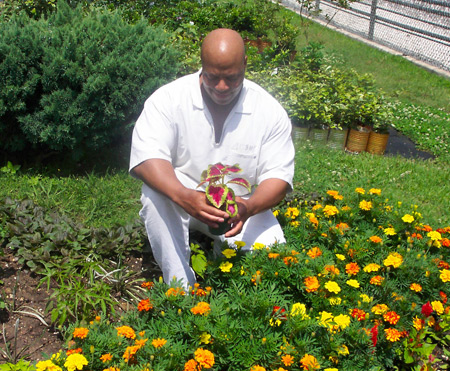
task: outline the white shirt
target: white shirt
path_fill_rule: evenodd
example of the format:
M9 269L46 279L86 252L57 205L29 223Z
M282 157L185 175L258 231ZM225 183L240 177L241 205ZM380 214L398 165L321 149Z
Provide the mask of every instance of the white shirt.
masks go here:
M211 164L220 162L225 165L239 164L243 171L235 175L247 179L253 187L270 178L284 179L292 187L295 151L291 138L291 123L285 110L273 97L258 85L244 78L243 87L238 100L225 121L220 141L216 143L212 117L202 97L199 81L199 72L178 79L158 89L147 100L140 116L137 121L133 132L130 162L130 170L148 159L161 159L168 160L176 171L185 174L196 184L200 182L201 173ZM242 196L247 193L242 186L232 185L237 195Z

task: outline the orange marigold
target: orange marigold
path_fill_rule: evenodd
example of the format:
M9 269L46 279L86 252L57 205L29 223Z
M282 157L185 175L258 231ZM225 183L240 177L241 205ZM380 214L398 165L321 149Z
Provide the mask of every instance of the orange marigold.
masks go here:
M399 316L395 311L389 311L383 315L384 320L387 322L388 322L393 325L397 324L400 318L400 314Z
M211 310L210 305L206 302L199 302L195 307L191 308L191 312L194 314L204 315L208 314Z
M195 360L204 368L209 369L207 368L212 368L215 362L214 355L213 353L208 350L200 348L199 348L195 351L194 356Z
M169 288L166 293L167 298L168 297L173 296L183 296L185 295L185 291L180 287L175 287L177 288Z
M376 285L380 286L384 280L385 278L381 276L378 275L373 277L370 280L370 284Z
M336 229L338 229L340 233L341 234L342 234L350 228L348 224L346 223L341 222L336 225Z
M308 370L308 371L316 369L320 369L320 366L317 360L314 356L308 354L304 354L306 355L301 359L300 363L302 364L304 370Z
M384 330L385 332L386 338L388 341L395 342L401 339L401 332L396 329L392 328L388 328Z
M152 340L152 345L156 348L160 348L164 346L167 342L167 340L159 338L155 339Z
M307 253L307 254L310 258L314 259L322 255L322 252L319 247L312 247Z
M152 303L151 303L149 298L142 300L138 303L138 311L148 311L153 308L153 307Z
M112 355L109 353L105 354L103 354L100 358L100 360L104 363L105 363L112 360Z
M317 291L320 286L318 279L314 276L309 276L311 277L307 277L304 279L304 283L306 287L306 291L309 292L313 292Z
M82 328L75 328L73 332L73 337L76 338L85 339L87 336L89 332L90 331L86 328L80 327Z
M351 316L359 321L361 321L365 320L366 316L366 312L363 310L358 308L354 308L351 313Z
M123 357L127 363L133 358L136 353L140 348L139 346L134 345L132 346L128 346L125 351L123 355Z
M371 242L376 243L380 243L382 242L382 238L379 237L379 236L373 235L375 236L371 236L369 239Z
M446 238L443 238L441 241L441 245L445 247L450 247L450 239Z
M77 348L75 349L67 350L66 353L67 357L68 356L72 354L75 354L82 353L82 348Z
M294 362L294 357L288 354L281 356L283 364L286 366L291 366Z
M329 272L330 273L335 275L339 275L340 272L338 268L333 265L325 265L324 270L325 273Z
M145 282L144 281L141 285L141 287L148 289L150 289L154 287L154 283L149 281Z
M422 291L422 287L421 285L416 283L412 283L410 286L410 290L417 292L421 292Z
M279 257L281 255L278 253L269 253L268 256L268 258L273 259L275 259Z
M134 331L131 327L127 326L116 327L117 333L117 335L121 337L125 337L131 339L135 339L136 335Z
M294 257L290 256L288 256L283 258L283 262L288 266L292 265L293 264L298 263L298 259Z
M201 370L201 366L193 359L191 359L187 361L184 366L184 371L199 371Z
M345 268L346 269L346 273L350 275L356 275L360 270L360 268L358 264L354 262L350 262L352 263L348 263Z

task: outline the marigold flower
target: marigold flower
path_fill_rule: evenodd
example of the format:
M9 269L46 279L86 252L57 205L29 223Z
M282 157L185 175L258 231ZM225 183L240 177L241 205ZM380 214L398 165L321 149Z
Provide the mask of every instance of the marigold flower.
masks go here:
M380 270L381 266L378 266L380 265L373 263L369 263L371 264L367 264L364 268L363 271L367 273L374 272L376 272Z
M252 247L253 250L260 250L264 248L266 246L262 243L257 242L253 244Z
M378 304L373 307L372 307L371 311L375 314L377 315L381 315L385 313L389 310L389 307L385 304Z
M360 209L366 211L370 211L373 207L373 205L371 201L362 200L361 202L360 200L359 207Z
M266 371L266 369L264 367L257 365L253 366L252 366L250 370L251 371Z
M387 322L388 322L393 325L397 324L398 320L399 322L400 316L394 311L389 311L383 315L383 319Z
M301 318L302 320L311 318L307 315L307 310L305 304L298 303L294 303L291 309L290 314L293 317L297 316L301 316Z
M120 368L111 366L105 369L102 370L104 371L120 371ZM147 371L146 369L145 371Z
M55 364L50 360L44 360L46 361L41 361L36 364L36 371L60 371L62 370L61 367Z
M223 250L222 253L226 258L230 259L232 257L236 256L236 251L233 249L228 248L228 249Z
M450 247L450 239L446 238L442 238L441 242L440 240L442 246L446 247Z
M370 303L373 299L373 297L370 297L366 294L360 294L360 298L361 298L363 302L368 303Z
M354 308L351 313L351 316L359 321L361 321L365 320L366 316L366 312L363 310L358 308Z
M299 211L298 208L294 207L288 207L284 215L286 215L284 216L291 219L295 219L299 215Z
M378 237L380 236L373 235L375 236L372 236L368 239L373 243L378 244L382 242L382 238Z
M422 287L421 285L416 283L412 283L410 286L410 290L417 292L421 292L422 291Z
M339 305L341 304L342 300L340 297L332 297L328 299L330 300L329 301L330 305L334 306Z
M348 263L345 268L346 269L346 273L350 275L356 275L360 270L360 268L358 264L354 262L350 262L352 263Z
M151 303L149 298L142 300L138 303L138 311L142 312L143 311L148 311L153 308L153 307L152 303Z
M82 328L75 328L73 332L73 338L77 338L84 339L86 338L89 332L90 331L86 328L80 327Z
M122 357L124 358L125 362L127 362L127 363L133 358L136 353L140 348L139 346L135 345L131 346L128 346L125 351Z
M341 355L348 355L349 353L348 347L346 345L342 344L337 350L338 354Z
M177 288L169 288L166 293L165 295L168 297L172 296L176 297L177 296L183 296L185 295L185 291L180 287L175 287Z
M193 359L191 359L187 361L184 366L184 371L201 371L201 366Z
M300 224L300 222L298 221L291 221L289 224L294 227L298 227Z
M103 354L100 358L100 360L104 363L105 363L112 360L112 355L109 353L105 354Z
M136 339L134 345L139 346L137 347L141 348L147 343L148 339Z
M199 302L195 307L191 308L191 311L193 314L206 315L211 311L210 305L206 302Z
M362 188L359 187L355 189L355 192L359 194L363 195L365 194L365 190Z
M345 260L345 256L341 254L336 254L336 257L340 260L342 261Z
M330 328L334 325L332 325L333 317L332 313L327 312L325 311L321 311L323 312L319 312L320 316L315 318L318 319L319 325L323 326L324 327Z
M383 262L384 265L387 266L391 266L395 268L398 268L403 262L403 258L400 254L396 252L393 252L388 255L388 256Z
M442 238L441 234L439 232L435 231L431 231L427 233L427 235L430 239L432 241L437 241L437 242L441 240Z
M303 358L302 358L300 362L302 365L304 370L308 370L309 371L311 370L320 369L320 365L315 357L311 355L307 354L305 354Z
M88 365L88 362L86 358L81 354L72 354L67 357L67 358L64 364L64 367L66 367L68 371L81 370L86 365Z
M385 279L384 277L378 275L373 277L370 280L370 284L376 285L380 286Z
M418 331L420 331L422 329L424 321L416 316L415 316L413 320L413 327Z
M314 276L309 276L311 277L307 277L304 279L304 283L306 287L306 291L309 292L313 292L317 291L320 286L318 279Z
M450 280L450 270L446 269L444 269L440 271L440 279L444 282L449 282Z
M342 235L345 231L346 231L350 229L349 225L346 223L340 222L342 223L338 223L335 228L339 230Z
M154 283L152 282L146 281L148 282L143 282L141 285L142 288L150 289L154 287Z
M328 217L330 217L338 214L339 212L339 211L336 206L330 205L326 205L323 210L323 213Z
M257 270L255 274L253 275L252 276L252 280L251 278L252 283L254 283L256 285L260 283L262 278L262 272L258 270Z
M447 294L442 291L440 291L439 294L444 305L445 304L446 304L448 299L447 298Z
M330 273L334 275L339 275L340 272L338 268L337 268L333 265L325 265L324 270L325 273L329 272Z
M117 335L121 337L125 337L131 339L135 339L136 335L134 331L131 327L127 326L116 327L117 333Z
M346 283L350 286L355 288L359 288L360 286L359 282L358 281L354 279L349 279L351 280L347 280Z
M279 213L280 215L280 210L276 209L278 210L274 210L273 213L273 215L276 217L278 217Z
M381 189L373 188L372 187L369 191L369 194L376 195L380 195L381 193Z
M78 353L82 353L82 348L77 348L75 349L70 349L66 351L66 355L69 356L67 355Z
M210 343L211 335L205 332L203 332L200 336L200 343L207 344L209 344Z
M338 284L334 281L329 281L325 283L325 288L330 292L337 294L341 291L341 289Z
M396 329L392 328L388 328L383 331L385 331L385 335L387 340L393 342L400 340L401 336L401 332Z
M269 253L268 256L268 258L273 259L275 259L279 257L281 255L278 253Z
M314 213L306 213L306 215L311 224L312 224L316 227L317 227L319 222Z
M384 233L388 236L392 236L396 235L396 232L394 228L393 227L389 227L384 229Z
M439 301L434 301L430 303L433 309L436 313L440 315L443 314L444 310L443 304Z
M285 366L291 366L294 362L294 357L288 354L281 356L282 361Z
M205 369L212 368L215 362L214 355L213 353L208 350L200 348L198 348L194 353L194 357L197 362Z
M243 241L234 241L234 245L239 249L240 249L245 246L246 246L246 243Z
M403 222L411 224L414 220L414 217L413 216L409 214L405 214L402 218Z
M207 295L207 291L206 291L198 286L197 286L193 288L195 289L193 291L192 289L192 294L200 297L203 297ZM197 285L199 284L194 284Z
M334 321L342 330L349 326L351 320L349 316L341 314L335 317L334 316Z
M329 195L333 198L337 200L342 200L343 198L343 196L339 194L339 191L333 190L328 190L327 193Z
M294 257L290 256L286 256L288 257L284 257L283 259L284 265L285 263L288 267L289 266L293 264L298 263L298 259Z
M314 211L318 210L324 207L320 204L317 204L313 206L312 209Z
M231 269L233 266L233 264L231 262L227 261L226 262L222 262L219 267L221 271L226 273L231 271Z
M314 247L309 250L308 250L307 254L310 258L314 259L322 255L322 252L319 247Z

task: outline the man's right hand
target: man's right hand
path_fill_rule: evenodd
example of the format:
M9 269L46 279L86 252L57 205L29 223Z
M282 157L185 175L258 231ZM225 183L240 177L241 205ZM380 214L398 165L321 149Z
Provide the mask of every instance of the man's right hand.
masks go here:
M151 159L143 162L134 168L132 172L147 185L151 188L163 194L185 210L190 215L211 227L216 228L218 224L229 218L228 214L208 204L204 192L202 192L187 188L179 181L170 162L162 159Z

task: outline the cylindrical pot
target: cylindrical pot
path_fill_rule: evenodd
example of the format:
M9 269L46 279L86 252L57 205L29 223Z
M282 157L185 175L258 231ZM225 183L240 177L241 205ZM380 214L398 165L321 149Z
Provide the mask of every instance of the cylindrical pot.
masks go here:
M389 137L389 133L377 133L372 131L370 134L367 145L366 151L372 154L383 155L385 152L387 145Z
M346 144L348 132L348 129L342 130L334 128L332 128L329 133L327 145L328 146L334 149L344 149Z
M209 232L214 235L222 235L224 234L231 229L231 225L230 224L229 225L227 220L223 221L225 222L219 223L219 226L216 228L208 227Z
M312 128L310 131L309 135L309 139L314 142L318 143L322 143L324 144L327 142L329 130L328 129Z
M307 139L309 134L309 127L305 127L293 126L292 134L292 138L295 145L296 144Z
M362 130L350 129L347 140L346 144L346 148L349 152L358 153L365 151L366 149L370 133L370 131L368 130Z

